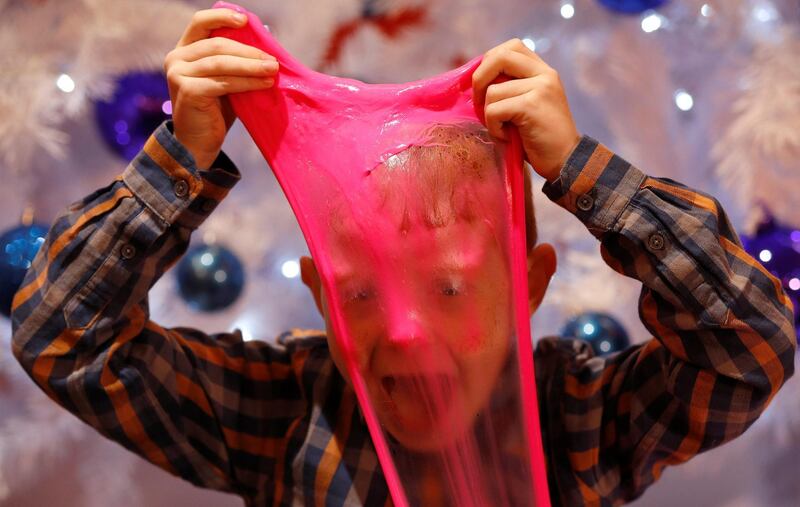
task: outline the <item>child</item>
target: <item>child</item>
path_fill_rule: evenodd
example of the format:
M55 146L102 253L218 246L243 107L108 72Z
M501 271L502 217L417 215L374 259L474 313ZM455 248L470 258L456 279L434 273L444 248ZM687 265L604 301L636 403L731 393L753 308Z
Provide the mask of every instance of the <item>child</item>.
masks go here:
M163 328L148 318L147 290L185 251L191 233L241 177L220 146L234 118L224 94L272 86L278 65L258 50L226 39L207 39L211 29L245 23L224 8L198 12L165 63L174 109L173 119L160 126L120 178L68 208L56 221L13 303L13 353L35 381L51 398L106 435L157 465L200 486L234 492L249 505L384 505L390 502L383 475L330 334L297 331L280 336L277 346L258 341L243 342L239 332L209 335L193 328ZM484 108L489 134L502 139L504 121L517 126L529 161L546 182L544 193L582 221L600 241L603 257L613 269L643 282L639 314L655 338L608 358L593 358L584 343L547 338L539 340L534 357L549 481L554 505L615 505L639 497L664 469L736 437L752 424L793 371L794 339L790 304L776 279L745 253L717 200L671 181L648 177L595 141L577 133L557 74L516 39L488 52L473 78L475 98ZM532 209L528 207L530 312L538 306L556 266L553 247L535 243ZM327 304L311 258L301 261L302 276L324 316ZM357 313L349 320L354 326L383 325ZM387 429L402 441L404 429L386 422ZM399 379L388 380L387 393L403 389ZM491 85L501 73L513 79ZM400 205L387 197L387 210ZM389 369L376 382L394 375Z

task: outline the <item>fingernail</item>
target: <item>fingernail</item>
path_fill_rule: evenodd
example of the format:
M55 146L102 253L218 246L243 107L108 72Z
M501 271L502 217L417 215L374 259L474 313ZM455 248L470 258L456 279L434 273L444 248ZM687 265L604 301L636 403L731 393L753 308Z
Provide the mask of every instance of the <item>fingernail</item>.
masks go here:
M273 61L265 61L261 63L262 68L265 70L277 70L277 62Z
M274 85L274 79L265 79L264 82L264 84L266 87L270 87Z
M232 15L233 19L238 23L242 23L243 22L247 19L245 15L237 12Z

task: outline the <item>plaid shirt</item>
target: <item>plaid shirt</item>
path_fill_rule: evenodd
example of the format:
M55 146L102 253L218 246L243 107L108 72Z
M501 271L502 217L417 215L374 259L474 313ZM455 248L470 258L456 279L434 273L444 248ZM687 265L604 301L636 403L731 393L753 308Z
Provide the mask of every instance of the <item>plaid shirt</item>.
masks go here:
M174 139L169 121L158 128L126 170L109 185L76 202L57 217L13 304L13 353L35 382L55 401L106 436L162 468L199 486L237 493L251 506L308 505L385 505L391 503L381 469L354 396L331 361L324 334L292 330L274 343L243 340L240 331L211 335L191 328L165 328L149 319L147 291L186 251L190 235L241 177L224 152L208 171L199 171L188 151ZM549 338L537 342L535 364L550 488L555 505L618 505L639 496L665 469L740 435L757 418L793 371L794 338L792 307L779 282L745 252L717 200L667 179L650 178L591 138L583 136L554 183L545 185L544 193L583 222L600 241L603 259L616 271L642 281L639 315L655 338L609 357L593 357L585 343Z

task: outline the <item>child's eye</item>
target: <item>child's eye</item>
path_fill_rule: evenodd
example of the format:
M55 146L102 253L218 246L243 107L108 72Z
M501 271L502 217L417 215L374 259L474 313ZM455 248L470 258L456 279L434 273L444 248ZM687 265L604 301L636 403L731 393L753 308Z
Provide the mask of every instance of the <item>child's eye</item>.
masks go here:
M440 294L447 297L455 297L463 294L464 290L463 283L457 280L440 280L437 284L437 289Z
M442 294L446 296L456 296L459 294L459 290L455 287L449 286L445 286L441 288L441 290Z

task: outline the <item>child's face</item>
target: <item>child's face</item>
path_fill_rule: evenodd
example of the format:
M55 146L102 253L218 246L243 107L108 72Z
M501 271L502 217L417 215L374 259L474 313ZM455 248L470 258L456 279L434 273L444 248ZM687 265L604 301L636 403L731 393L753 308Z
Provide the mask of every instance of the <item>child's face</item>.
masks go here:
M384 235L373 254L384 260L377 264L366 248L351 239L335 260L336 286L348 334L354 346L354 355L379 418L384 426L404 446L419 450L430 449L447 440L446 435L457 436L459 427L468 425L485 406L509 353L512 332L511 289L508 262L491 224L482 220L470 223L458 221L443 227L412 226L390 238ZM332 357L345 377L349 379L339 342L334 336L326 301L324 309Z
M415 450L432 450L454 440L470 427L476 416L488 406L503 368L508 366L515 339L506 216L503 203L508 199L504 180L492 145L481 138L447 134L428 149L410 150L366 176L364 188L347 189L346 201L332 211L326 253L335 295L326 298L313 262L306 257L302 261L303 281L311 288L326 324L331 355L343 377L350 380L341 339L352 345L352 355L382 426L405 447ZM542 263L529 257L529 284L531 309L537 305L555 268L555 257ZM332 299L339 307L347 336L336 337L331 321Z

